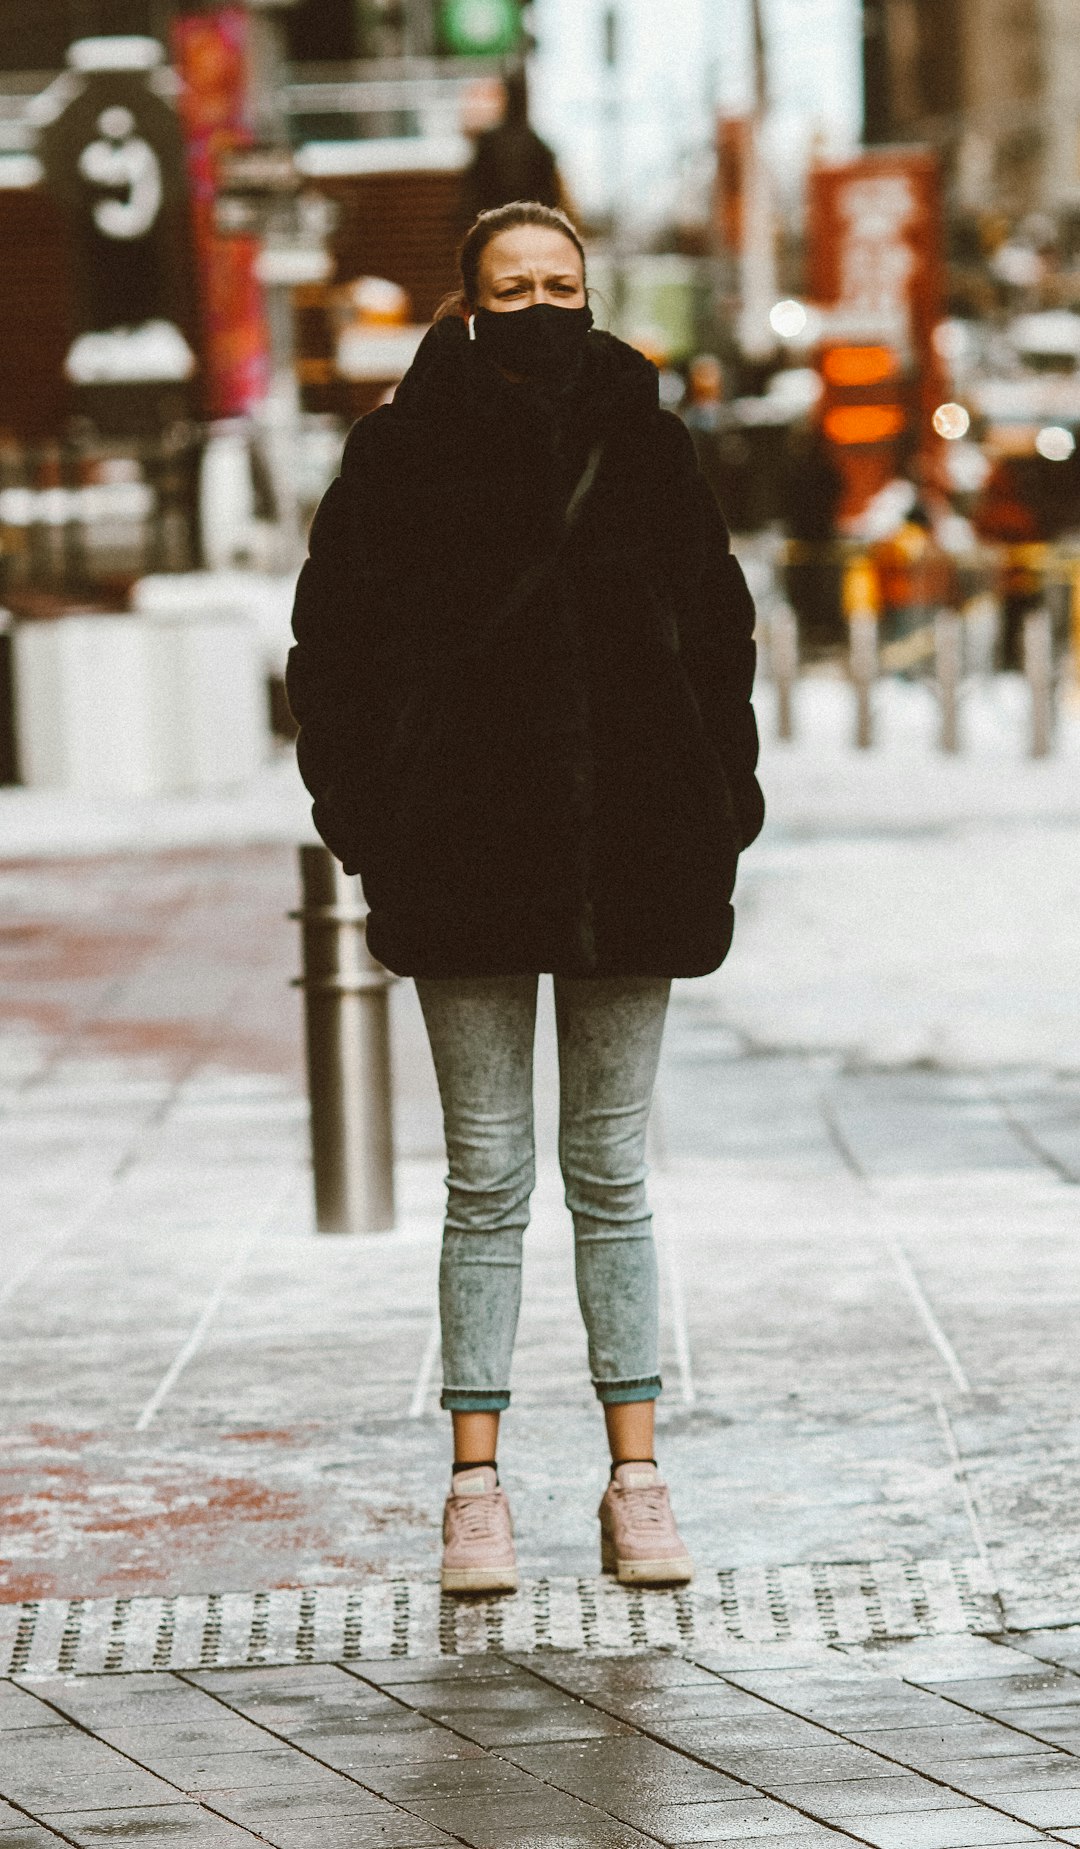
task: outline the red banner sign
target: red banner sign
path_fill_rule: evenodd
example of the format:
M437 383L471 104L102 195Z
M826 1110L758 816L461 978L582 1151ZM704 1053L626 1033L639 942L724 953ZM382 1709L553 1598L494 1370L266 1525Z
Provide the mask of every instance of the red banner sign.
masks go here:
M944 311L944 241L941 172L937 157L931 150L892 148L869 152L846 162L819 166L811 173L809 201L809 296L824 312L824 347L852 353L891 351L905 376L910 450L928 460L939 446L930 421L945 392L932 334ZM897 469L899 430L881 415L884 393L875 389L868 398L877 415L863 419L868 450L860 457L850 444L842 465L852 476L853 498L863 501ZM845 411L861 408L861 399L849 390L841 393ZM859 420L848 414L845 428L854 433Z
M174 22L171 33L172 56L183 85L179 105L185 138L192 196L209 416L223 419L248 413L265 395L269 381L269 339L262 296L255 274L256 241L251 238L218 236L213 222L218 161L224 153L252 142L245 116L247 17L244 7L227 6L214 13L184 16Z

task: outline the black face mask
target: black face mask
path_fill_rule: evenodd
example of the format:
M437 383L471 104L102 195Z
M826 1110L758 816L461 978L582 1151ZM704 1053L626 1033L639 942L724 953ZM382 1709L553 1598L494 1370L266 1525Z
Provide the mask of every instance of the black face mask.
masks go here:
M521 375L542 384L557 385L575 376L583 359L587 334L594 323L590 307L566 308L543 302L520 310L500 312L477 308L472 319L476 345L484 357L507 372Z

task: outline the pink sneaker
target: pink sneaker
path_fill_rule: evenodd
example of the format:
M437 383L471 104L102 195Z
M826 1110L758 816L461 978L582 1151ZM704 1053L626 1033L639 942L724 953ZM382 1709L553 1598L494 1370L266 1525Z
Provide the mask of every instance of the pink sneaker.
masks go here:
M620 1583L657 1585L686 1584L693 1579L693 1563L677 1531L666 1484L662 1480L654 1463L631 1463L618 1464L600 1505L602 1571L614 1573Z
M471 1471L458 1471L446 1501L443 1526L444 1546L440 1585L445 1593L489 1593L517 1591L518 1579L511 1515L506 1494L498 1485L495 1469L480 1465Z

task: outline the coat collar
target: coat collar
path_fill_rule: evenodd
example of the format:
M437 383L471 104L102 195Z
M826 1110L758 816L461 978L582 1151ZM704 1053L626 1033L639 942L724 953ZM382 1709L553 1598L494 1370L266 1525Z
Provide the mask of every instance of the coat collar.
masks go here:
M479 352L469 338L466 323L455 315L436 322L425 336L411 366L398 388L391 408L397 418L427 425L445 423L519 428L523 420L544 429L561 420L554 403L530 385L511 385ZM602 439L609 430L647 422L659 414L658 370L641 353L609 334L592 329L587 337L584 369L567 405L567 416L593 440Z

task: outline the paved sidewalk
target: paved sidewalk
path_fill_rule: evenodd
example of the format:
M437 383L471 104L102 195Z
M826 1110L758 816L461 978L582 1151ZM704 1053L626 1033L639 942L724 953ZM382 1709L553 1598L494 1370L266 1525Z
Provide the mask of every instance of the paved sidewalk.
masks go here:
M311 1230L294 961L291 854L267 849L13 870L3 877L13 1026L4 1041L7 1110L0 1127L8 1206L0 1387L8 1409L6 1597L49 1599L221 1593L431 1576L445 1460L445 1421L438 1413L434 1306L443 1170L437 1098L412 984L395 986L401 1217L396 1233L364 1241L315 1238ZM858 1072L812 1056L738 1057L711 1004L681 984L671 1014L653 1127L653 1191L664 1271L664 1463L704 1575L848 1560L978 1562L1016 1627L1077 1619L1073 1307L1080 1289L1075 1183L1080 1167L1076 1082L1035 1073ZM557 1097L549 985L545 982L537 1065L539 1173L505 1463L528 1575L575 1578L595 1570L594 1504L604 1483L599 1424L587 1377L554 1144Z
M1000 1642L973 1638L840 1650L808 1645L731 1645L708 1654L600 1658L556 1653L238 1669L0 1684L0 1845L38 1849L54 1842L225 1845L263 1841L287 1849L415 1849L454 1842L493 1849L637 1849L646 1845L736 1845L763 1838L774 1849L798 1849L828 1840L899 1849L1080 1841L1080 1674L1080 1635L1052 1634Z
M1080 1076L1066 1063L862 1059L845 1042L755 1046L722 981L676 984L652 1126L651 1183L662 1260L664 1372L660 1452L699 1572L687 1594L625 1594L597 1575L595 1508L604 1482L600 1420L589 1387L555 1147L557 1089L550 984L542 983L536 1097L540 1163L503 1475L514 1504L525 1585L509 1601L441 1602L434 1575L447 1458L434 1313L443 1167L437 1094L412 984L392 990L400 1211L396 1232L367 1240L318 1238L312 1230L295 967L293 854L265 845L0 864L0 1170L3 1174L0 1390L5 1406L0 1619L0 1849L55 1842L230 1843L520 1846L849 1841L915 1849L1080 1839L1080 1573L1075 1309L1080 1297ZM780 829L767 839L743 915L747 956L753 949L802 847Z

